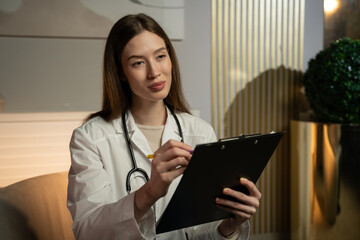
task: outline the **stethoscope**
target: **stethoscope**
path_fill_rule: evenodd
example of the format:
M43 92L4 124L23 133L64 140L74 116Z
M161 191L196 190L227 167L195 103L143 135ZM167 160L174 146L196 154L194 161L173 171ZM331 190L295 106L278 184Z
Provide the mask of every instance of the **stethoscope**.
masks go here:
M126 189L128 194L129 194L131 190L130 181L131 175L136 172L137 172L143 175L147 182L149 179L149 177L145 170L141 168L137 167L137 165L130 140L128 133L128 130L126 124L125 115L125 111L122 115L122 119L123 131L124 131L127 144L131 158L133 168L128 172L126 180ZM170 110L172 115L174 118L176 122L181 139L181 142L184 142L184 140L181 126L179 121L176 115L173 110Z

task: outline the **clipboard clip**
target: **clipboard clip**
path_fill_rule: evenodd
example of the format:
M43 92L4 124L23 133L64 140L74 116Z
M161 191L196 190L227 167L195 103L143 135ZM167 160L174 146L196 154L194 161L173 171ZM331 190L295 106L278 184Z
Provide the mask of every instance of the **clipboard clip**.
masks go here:
M243 134L239 135L241 136L232 137L222 138L217 141L221 142L225 142L228 141L237 140L243 138L244 138L245 135Z
M232 137L230 137L219 139L219 142L223 142L235 140L246 138L257 137L255 136L260 136L263 134L259 133L254 133L256 134L247 134L249 135L242 134L238 136Z

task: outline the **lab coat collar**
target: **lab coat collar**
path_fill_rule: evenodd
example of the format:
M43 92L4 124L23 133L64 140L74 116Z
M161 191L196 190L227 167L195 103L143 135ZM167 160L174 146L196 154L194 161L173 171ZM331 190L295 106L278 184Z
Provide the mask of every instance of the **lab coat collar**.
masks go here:
M126 124L128 131L129 137L132 142L136 146L146 155L151 153L150 147L147 142L145 137L136 125L135 121L129 109L126 113ZM167 114L167 118L164 129L161 145L167 142L168 140L173 139L178 141L182 141L180 136L178 127L174 118L171 113L170 109L166 106ZM114 128L116 129L117 133L124 134L122 123L122 119L121 116L114 121ZM179 119L181 125L181 120L179 117Z
M136 148L145 156L146 156L153 153L152 152L150 147L146 139L146 138L141 131L136 125L135 121L132 114L130 110L127 110L127 111L125 115L125 120L128 132L129 137L134 149ZM117 132L123 134L125 138L125 134L123 128L122 116L120 116L117 120L116 128Z

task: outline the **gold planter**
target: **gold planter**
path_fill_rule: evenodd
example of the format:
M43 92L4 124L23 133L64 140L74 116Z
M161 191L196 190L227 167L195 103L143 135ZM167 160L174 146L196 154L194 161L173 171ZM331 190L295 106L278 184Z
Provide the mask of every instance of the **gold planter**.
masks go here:
M360 127L337 124L328 124L300 121L291 121L290 131L291 139L291 215L291 240L324 239L328 240L337 239L360 239L360 138Z

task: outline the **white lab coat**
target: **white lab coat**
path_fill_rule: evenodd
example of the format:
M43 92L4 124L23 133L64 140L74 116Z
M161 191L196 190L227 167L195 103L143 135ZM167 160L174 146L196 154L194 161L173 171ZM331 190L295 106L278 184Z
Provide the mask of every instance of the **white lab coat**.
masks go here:
M131 159L122 126L121 117L109 122L104 121L101 117L95 117L74 130L70 144L71 158L72 163L69 173L68 196L68 207L74 220L73 229L76 239L155 239L211 239L223 239L218 233L217 228L221 221L211 223L171 232L155 236L155 223L159 218L167 205L176 188L181 177L174 180L170 187L166 196L158 200L153 208L146 213L138 224L134 217L134 192L145 183L143 175L135 173L131 179L131 192L128 196L126 189L126 177L132 166ZM185 142L194 148L197 144L216 141L216 136L211 126L203 120L185 113L176 114L181 125ZM150 177L151 169L151 161L146 156L152 153L150 147L145 137L137 127L130 111L128 111L126 121L131 142L138 167L144 169ZM170 139L181 140L176 122L173 117L168 117L164 129L162 140L162 145ZM241 234L239 239L247 239L249 235L249 223L247 222L241 225ZM172 115L167 108L168 116Z

